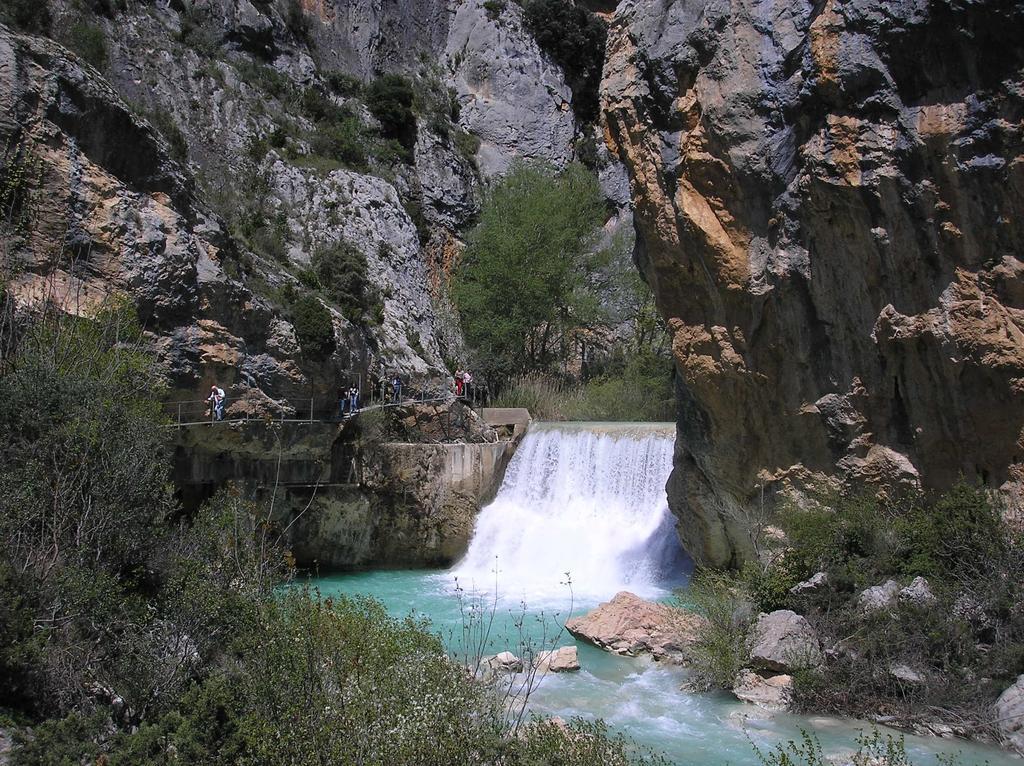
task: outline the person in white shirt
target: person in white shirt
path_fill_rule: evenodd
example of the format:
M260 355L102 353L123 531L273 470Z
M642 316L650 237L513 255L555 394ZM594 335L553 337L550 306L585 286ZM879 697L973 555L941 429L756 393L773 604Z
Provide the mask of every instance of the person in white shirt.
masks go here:
M210 404L214 420L219 421L223 420L224 414L225 397L226 397L225 391L214 384L211 387L211 393L207 400Z

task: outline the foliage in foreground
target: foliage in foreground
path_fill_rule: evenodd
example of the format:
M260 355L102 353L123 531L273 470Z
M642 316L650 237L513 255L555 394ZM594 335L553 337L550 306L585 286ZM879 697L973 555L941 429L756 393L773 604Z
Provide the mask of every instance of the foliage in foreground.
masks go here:
M876 729L870 733L862 732L857 739L858 748L855 753L851 754L848 761L853 766L915 766L906 751L905 741L902 736L884 735ZM830 766L836 761L826 756L820 743L815 736L804 731L799 741L791 741L778 745L766 752L754 746L758 759L763 766ZM938 755L935 760L939 765L952 766L957 762L954 757Z
M245 764L482 764L508 766L660 763L597 724L534 722L516 730L492 689L471 678L422 623L391 618L379 603L368 599L323 599L307 589L278 586L289 577L288 558L270 515L233 494L220 493L193 518L184 518L168 484L169 458L153 393L158 387L131 311L118 304L94 321L46 318L22 336L16 350L0 361L0 634L0 721L16 730L12 765L103 763L120 766L170 763Z

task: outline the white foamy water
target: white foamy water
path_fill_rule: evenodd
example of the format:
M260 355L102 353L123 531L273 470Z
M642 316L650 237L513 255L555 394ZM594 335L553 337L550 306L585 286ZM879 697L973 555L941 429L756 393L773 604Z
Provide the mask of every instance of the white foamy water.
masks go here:
M566 600L568 572L577 603L597 602L625 589L651 599L664 595L668 586L682 580L684 560L667 503L665 485L672 467L674 427L669 424L594 424L540 424L531 428L512 459L495 500L481 511L466 555L447 576L456 576L463 587L490 591L496 586L505 599L524 600L530 607Z

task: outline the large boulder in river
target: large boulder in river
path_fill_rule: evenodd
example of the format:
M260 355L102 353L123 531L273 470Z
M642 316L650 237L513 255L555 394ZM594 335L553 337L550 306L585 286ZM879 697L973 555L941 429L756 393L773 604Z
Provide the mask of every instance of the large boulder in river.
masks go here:
M485 669L494 672L517 673L522 671L524 666L521 659L509 651L503 651L493 656L485 658L482 663Z
M604 603L587 615L568 620L565 627L572 635L616 654L631 656L650 654L654 659L680 663L688 662L691 648L703 623L703 618L693 613L664 604L647 601L629 592L619 592L610 602Z
M550 651L542 651L537 655L536 666L538 674L569 672L581 670L578 658L578 651L576 646L564 646Z
M787 710L791 701L794 680L792 676L787 674L770 675L766 677L748 669L743 669L737 676L734 682L732 691L738 699L772 711L783 711Z
M995 704L996 722L1005 741L1011 748L1024 755L1024 674L1020 674L1015 683L1003 692Z
M775 672L790 672L802 668L817 667L824 663L818 636L805 618L789 610L778 610L767 614L761 614L751 629L747 643L749 654L748 664L752 667Z

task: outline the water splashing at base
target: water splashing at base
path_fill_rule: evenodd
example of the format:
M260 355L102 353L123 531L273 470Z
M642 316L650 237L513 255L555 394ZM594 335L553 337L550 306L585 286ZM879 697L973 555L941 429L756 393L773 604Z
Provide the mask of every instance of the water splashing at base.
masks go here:
M667 503L665 485L672 466L674 427L670 424L539 424L531 428L512 459L495 500L481 511L467 554L447 576L456 576L464 587L488 590L496 584L505 597L523 600L532 607L566 599L566 572L571 576L575 596L584 603L605 599L624 589L652 599L664 595L670 586L684 582L686 564Z

